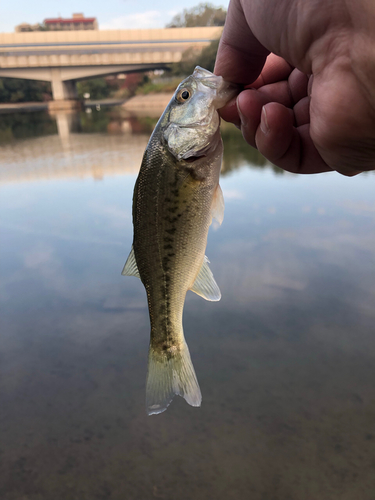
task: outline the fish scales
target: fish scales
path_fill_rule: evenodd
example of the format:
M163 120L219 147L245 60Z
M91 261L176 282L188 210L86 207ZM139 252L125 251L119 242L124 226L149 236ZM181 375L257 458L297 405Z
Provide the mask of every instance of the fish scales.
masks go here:
M146 158L140 175L134 209L134 250L137 257L138 269L147 293L151 318L151 334L155 344L165 345L165 341L179 342L179 337L182 331L182 313L186 291L190 288L202 263L206 245L208 228L211 221L210 206L210 192L217 188L217 174L212 171L212 179L208 178L203 181L196 181L187 170L171 168L174 162L172 157L160 159L157 153ZM150 178L154 180L152 197L147 195ZM146 213L152 215L149 219L144 216ZM146 192L142 193L144 187Z
M213 215L221 219L223 207L219 178L223 148L219 130L219 119L217 111L236 91L220 78L201 68L196 68L192 76L182 82L155 128L145 152L133 195L133 214L134 236L132 249L122 274L139 276L146 289L151 327L148 373L146 388L146 406L149 414L160 413L166 409L175 394L182 395L190 405L200 406L201 394L183 332L182 317L186 292L190 289L209 300L219 300L220 292L208 267L205 252L208 231Z

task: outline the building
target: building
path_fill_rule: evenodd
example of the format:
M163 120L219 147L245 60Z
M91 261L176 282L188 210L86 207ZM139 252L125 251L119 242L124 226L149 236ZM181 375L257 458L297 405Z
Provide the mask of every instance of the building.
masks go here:
M45 19L43 24L37 23L33 25L26 23L22 23L15 27L15 32L23 32L46 31L56 31L89 30L98 30L98 24L96 18L85 18L82 13L74 13L71 19L57 18Z
M83 13L74 13L70 19L65 19L60 17L56 18L45 19L43 23L47 31L62 31L85 30L98 30L98 24L96 18L85 18Z
M15 27L15 32L27 32L42 31L46 29L39 23L32 25L27 23L23 23Z

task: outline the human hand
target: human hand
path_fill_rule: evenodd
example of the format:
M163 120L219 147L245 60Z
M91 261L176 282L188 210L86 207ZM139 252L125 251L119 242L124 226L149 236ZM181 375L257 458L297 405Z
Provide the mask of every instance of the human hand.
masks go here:
M215 73L234 83L245 85L245 89L219 112L222 117L240 127L245 140L276 165L288 171L298 173L315 173L336 170L345 175L355 175L363 171L375 169L375 29L375 4L370 0L360 0L351 6L350 2L331 0L300 1L296 0L231 0L215 66Z

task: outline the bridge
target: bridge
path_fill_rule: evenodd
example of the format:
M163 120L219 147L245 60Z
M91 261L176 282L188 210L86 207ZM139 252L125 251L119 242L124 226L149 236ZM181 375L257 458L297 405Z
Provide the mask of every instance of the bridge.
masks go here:
M193 47L200 51L214 40L220 38L222 27L197 27L195 28L170 28L166 29L93 31L59 31L8 33L0 33L0 77L19 78L51 82L53 97L56 103L77 99L75 81L93 77L158 69L165 69L169 65L180 61L183 53L188 49Z

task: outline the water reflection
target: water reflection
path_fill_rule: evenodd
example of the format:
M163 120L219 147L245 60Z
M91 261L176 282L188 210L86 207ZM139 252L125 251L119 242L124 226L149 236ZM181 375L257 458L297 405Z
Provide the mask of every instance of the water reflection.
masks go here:
M223 296L221 303L209 303L189 293L184 312L185 331L203 395L202 407L195 410L177 398L165 414L152 418L145 417L144 402L149 326L144 289L138 280L119 276L131 243L131 199L134 182L153 121L123 115L117 110L95 112L54 118L45 115L8 119L8 136L0 148L1 225L0 444L0 498L7 500L88 499L245 499L260 500L351 499L372 500L375 484L373 465L375 458L375 308L375 210L371 175L347 179L334 173L318 176L281 175L243 144L237 131L224 130L226 154L222 183L227 208L222 228L210 230L207 253Z
M149 123L144 124L145 133L141 131L143 122L138 122L135 117L129 117L123 118L116 113L83 113L77 114L60 112L48 118L42 113L44 127L39 127L39 137L33 136L33 119L29 123L29 138L24 131L24 140L16 142L17 122L17 116L13 116L12 127L13 139L3 144L0 171L0 183L50 180L61 178L78 178L91 177L99 181L106 175L134 174L138 172L142 156L148 140ZM49 135L52 128L50 124L51 119L55 120L55 135Z
M8 144L18 139L23 139L31 137L36 137L56 134L57 130L57 125L55 120L48 113L44 112L21 113L1 114L0 127L0 145Z
M2 145L2 164L0 168L0 183L32 181L65 177L85 177L90 176L98 180L107 175L118 175L138 172L141 161L149 136L157 122L157 118L132 115L121 110L115 110L96 112L89 108L84 112L78 113L60 112L49 115L44 112L36 113L4 115L8 118L3 125L5 131L1 137ZM227 124L223 124L223 138L226 144L222 172L223 177L234 169L251 164L255 166L272 168L277 174L283 171L269 164L256 150L249 148L242 140L240 132ZM54 161L49 161L52 156Z

